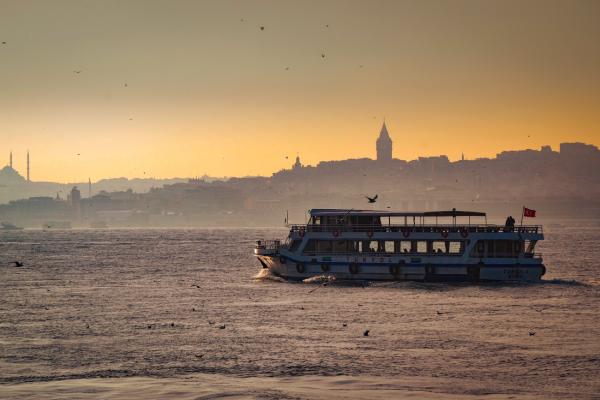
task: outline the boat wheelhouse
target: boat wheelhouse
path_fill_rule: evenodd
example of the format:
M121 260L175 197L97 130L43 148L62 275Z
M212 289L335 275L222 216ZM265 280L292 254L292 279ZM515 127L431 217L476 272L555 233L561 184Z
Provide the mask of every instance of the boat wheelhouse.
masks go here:
M484 281L538 281L545 273L541 255L535 252L536 243L544 238L542 227L538 225L500 225L488 224L486 213L465 211L400 212L343 209L312 209L308 224L291 224L287 240L257 241L254 253L263 267L269 269L273 274L284 278L300 280L319 275L331 275L339 279L366 280Z

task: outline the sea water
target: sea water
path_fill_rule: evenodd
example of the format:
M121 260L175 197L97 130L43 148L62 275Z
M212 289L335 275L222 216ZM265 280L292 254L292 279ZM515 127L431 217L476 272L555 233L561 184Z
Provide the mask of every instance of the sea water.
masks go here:
M256 239L286 237L285 229L110 230L20 231L0 232L0 397L5 398L294 398L455 398L484 396L488 398L598 398L600 383L600 227L563 227L546 231L546 240L539 244L548 271L540 284L454 284L409 282L351 283L322 278L303 283L290 283L266 274L251 254ZM24 262L24 267L10 266L15 259Z

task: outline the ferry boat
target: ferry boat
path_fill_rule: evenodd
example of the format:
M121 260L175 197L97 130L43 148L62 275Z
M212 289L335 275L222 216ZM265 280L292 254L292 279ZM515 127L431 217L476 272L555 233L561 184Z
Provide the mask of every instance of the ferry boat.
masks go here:
M326 275L345 280L406 280L429 281L539 281L546 271L541 255L535 252L536 243L544 238L542 225L488 225L486 213L466 211L400 212L342 209L312 209L308 224L288 224L290 231L286 240L261 240L256 243L254 253L263 268L269 269L272 274L291 280L301 280L316 276Z

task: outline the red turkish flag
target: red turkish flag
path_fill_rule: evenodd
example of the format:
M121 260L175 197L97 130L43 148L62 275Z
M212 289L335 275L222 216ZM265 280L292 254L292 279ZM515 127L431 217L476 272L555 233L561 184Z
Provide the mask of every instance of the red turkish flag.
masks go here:
M523 209L523 216L526 217L536 217L536 210L526 208L525 206Z

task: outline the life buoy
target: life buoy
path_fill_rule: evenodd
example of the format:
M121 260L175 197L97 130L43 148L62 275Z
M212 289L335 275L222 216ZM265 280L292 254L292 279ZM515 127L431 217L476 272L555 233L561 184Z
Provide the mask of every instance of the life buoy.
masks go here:
M460 233L461 237L465 238L468 237L469 233L469 232L466 228L462 228L460 231Z
M402 228L401 231L403 236L406 238L410 236L410 229L408 228Z
M296 265L296 269L298 273L303 273L305 272L305 268L304 264L300 264L300 263Z
M441 232L441 236L444 238L447 238L448 236L448 231L447 229L443 229Z
M373 236L373 232L374 231L370 230L366 232L367 236L367 237L371 238Z
M340 231L336 229L332 231L332 233L334 237L338 237L340 235Z
M321 270L324 272L328 272L330 270L330 266L327 264L321 264Z
M352 274L357 274L359 272L359 268L358 264L352 263L350 264L349 265L349 272Z

